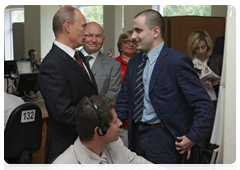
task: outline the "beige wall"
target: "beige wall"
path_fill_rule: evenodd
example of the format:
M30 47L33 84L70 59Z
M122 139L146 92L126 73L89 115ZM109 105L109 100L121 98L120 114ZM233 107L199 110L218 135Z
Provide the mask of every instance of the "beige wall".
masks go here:
M41 55L41 46L40 44L41 40L40 36L41 32L40 23L40 6L38 5L26 5L24 6L25 22L25 27L24 31L25 37L24 44L25 42L25 58L28 58L28 52L30 49L34 49L37 51L38 55L38 56L36 59L38 60Z
M212 9L211 14L213 17L226 17L227 13L227 7L229 6L225 5L212 5Z
M24 8L24 5L9 5L8 7L7 5L5 9L20 8Z
M53 42L55 38L54 34L52 30L52 19L55 13L59 10L61 6L59 5L40 5L42 6L36 5L26 5L25 7L24 5L25 13L25 54L27 55L29 49L34 49L36 50L38 54L38 58L36 59L43 58L44 58L51 48Z
M116 56L120 55L119 54L117 47L117 44L118 38L122 31L122 6L120 5L104 5L104 18L103 16L104 24L103 22L104 36L106 37L103 46L103 53L106 54L107 54L108 50L109 47L115 55Z
M41 38L40 42L41 46L41 58L44 58L47 54L51 48L52 46L52 44L55 39L55 37L54 33L52 29L52 21L54 14L62 7L59 5L44 5L46 6L41 6L40 11L41 15L40 20L41 33L40 38Z
M147 9L152 9L152 5L125 5L124 8L124 30L123 30L124 32L128 30L132 30L132 23L134 18L138 13Z

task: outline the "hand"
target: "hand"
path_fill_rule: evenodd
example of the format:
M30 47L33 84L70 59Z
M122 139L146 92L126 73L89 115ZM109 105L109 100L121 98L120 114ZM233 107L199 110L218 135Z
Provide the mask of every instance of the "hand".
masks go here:
M210 81L213 86L220 85L220 79L209 78L208 80Z
M187 159L188 161L191 155L191 149L195 144L194 142L189 139L184 135L185 136L177 137L178 140L180 140L182 141L178 143L177 141L175 142L176 148L176 149L179 153L180 154L184 154L187 150L188 155L187 153Z
M115 59L115 58L114 54L112 54L109 52L108 51L107 56L108 56L114 59Z

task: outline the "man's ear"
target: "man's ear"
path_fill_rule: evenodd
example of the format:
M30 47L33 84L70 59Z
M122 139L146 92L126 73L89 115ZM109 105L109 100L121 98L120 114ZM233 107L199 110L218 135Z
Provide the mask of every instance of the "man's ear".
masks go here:
M67 20L66 20L63 25L63 28L68 32L70 32L71 28L71 22Z
M160 36L161 30L159 27L155 27L154 29L153 27L153 38L158 38L156 37Z
M98 127L99 126L95 127L94 131L94 135L99 136L97 137L101 137L98 133L97 131Z

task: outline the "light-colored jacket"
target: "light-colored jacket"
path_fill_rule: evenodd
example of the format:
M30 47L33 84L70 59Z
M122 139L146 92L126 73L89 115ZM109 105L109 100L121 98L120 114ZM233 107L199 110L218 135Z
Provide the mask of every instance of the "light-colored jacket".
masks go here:
M108 144L105 148L102 153L106 158L109 164L150 164L152 163L148 161L141 156L137 156L136 153L132 152L126 147L124 145L121 139L120 138L116 141ZM54 164L93 164L93 163L90 158L86 151L83 147L84 147L80 141L78 137L74 144L70 146L67 150L58 157L56 159L53 163Z
M100 95L104 94L108 97L116 101L117 97L121 87L121 64L117 61L111 58L100 52L99 53L96 59L93 64L91 69L96 81L98 87L98 91Z

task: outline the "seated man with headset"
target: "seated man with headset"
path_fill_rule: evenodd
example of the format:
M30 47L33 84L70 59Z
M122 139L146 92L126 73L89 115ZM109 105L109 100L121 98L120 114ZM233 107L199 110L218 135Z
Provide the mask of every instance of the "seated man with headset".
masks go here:
M90 98L84 97L77 106L76 119L78 133L78 137L73 145L72 145L64 152L58 157L54 160L53 164L119 164L144 164L144 163L148 164L152 163L142 157L135 154L125 147L119 136L120 127L122 123L117 117L117 115L114 109L116 103L111 99L107 98L105 95L97 96L92 95Z

